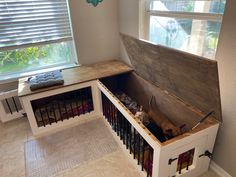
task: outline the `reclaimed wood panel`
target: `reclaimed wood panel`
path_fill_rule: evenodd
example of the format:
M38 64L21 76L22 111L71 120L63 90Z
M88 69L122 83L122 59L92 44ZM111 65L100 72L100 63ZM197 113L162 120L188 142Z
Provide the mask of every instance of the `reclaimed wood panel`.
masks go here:
M33 94L46 91L55 89L72 85L90 81L110 76L112 76L116 75L133 71L133 69L125 64L119 61L115 60L110 60L112 61L108 61L94 64L90 65L85 65L73 68L67 69L62 70L62 74L64 81L64 85L55 86L37 90L33 91L30 90L29 85L27 81L28 77L23 78L19 79L18 92L18 96L21 96L20 97Z
M214 109L215 112L214 117L221 121L222 121L222 117L220 97L219 83L217 62L212 60L206 59L202 57L190 54L184 52L169 48L158 45L152 44L148 42L137 39L127 35L121 34L121 37L131 62L134 69L141 77L154 84L162 88L175 95L179 98L186 102L187 104L192 105L199 109L205 113L207 113Z

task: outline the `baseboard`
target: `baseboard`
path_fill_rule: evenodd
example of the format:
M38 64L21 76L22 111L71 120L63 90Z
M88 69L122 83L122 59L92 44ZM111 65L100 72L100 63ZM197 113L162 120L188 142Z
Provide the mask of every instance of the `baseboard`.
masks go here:
M211 161L210 166L211 170L213 171L221 177L233 177L230 175L223 169L213 161Z

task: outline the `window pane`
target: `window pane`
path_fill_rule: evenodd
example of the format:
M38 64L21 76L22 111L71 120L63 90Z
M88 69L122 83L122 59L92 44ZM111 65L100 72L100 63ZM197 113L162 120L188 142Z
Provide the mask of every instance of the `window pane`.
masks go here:
M70 41L68 42L64 42L44 45L31 47L8 51L0 52L0 75L10 74L29 71L45 68L71 63L75 61L76 61L73 47L73 43Z
M220 22L201 20L185 19L181 19L169 18L165 17L151 16L150 19L150 27L149 40L158 44L181 50L198 55L213 59L215 56L221 24Z
M179 1L173 0L152 0L150 4L150 8L151 10L164 11L169 11L186 12L190 12L209 13L214 13L223 14L226 1L227 0L213 0L209 1L205 0L206 1L200 0L177 0Z

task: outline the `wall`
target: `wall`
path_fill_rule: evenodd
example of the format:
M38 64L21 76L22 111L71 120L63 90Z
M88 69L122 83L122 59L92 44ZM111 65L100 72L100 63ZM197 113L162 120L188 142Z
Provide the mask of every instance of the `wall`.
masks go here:
M113 59L119 59L119 35L118 12L118 0L103 0L103 2L96 7L94 7L86 2L86 0L69 0L73 30L74 32L74 37L77 49L79 64L88 64L101 61Z
M132 36L137 37L139 36L139 0L118 0L119 6L118 4L119 10L119 25L120 33L124 33ZM122 60L128 64L130 64L127 54L121 41L120 42L120 56L121 60Z
M231 175L236 177L236 170L235 166L236 162L236 138L234 137L236 133L236 111L235 107L236 103L236 32L235 34L236 28L235 18L236 6L236 0L227 0L227 4L223 22L219 44L218 48L217 57L219 68L221 95L224 122L221 127L218 136L215 147L214 156L213 160L221 167ZM133 36L138 37L139 19L138 21L139 13L139 0L129 0L129 2L125 0L119 0L119 12L120 32L128 34ZM121 59L129 63L126 52L124 50L121 44Z
M139 15L138 17L139 11L139 0L119 0L119 6L118 4L119 10L119 28L121 33L125 33L130 35L138 37L139 35Z
M236 137L235 139L236 131L236 85L236 32L235 34L236 28L235 18L236 6L236 0L227 0L227 3L224 16L218 48L216 57L218 61L219 66L220 82L221 95L223 115L223 123L218 136L214 154L214 161L225 170L234 177L236 176L236 170L235 166L236 162Z

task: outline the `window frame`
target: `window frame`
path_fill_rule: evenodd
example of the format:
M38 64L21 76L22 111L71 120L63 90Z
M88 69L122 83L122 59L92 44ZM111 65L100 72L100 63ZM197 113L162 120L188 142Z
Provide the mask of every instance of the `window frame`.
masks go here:
M210 13L190 12L169 11L153 10L150 9L150 3L153 1L151 0L140 0L139 15L139 37L145 40L149 41L150 24L150 20L151 16L155 16L171 18L182 19L202 20L207 20L211 21L220 22L222 23L223 18L223 14ZM177 50L180 50L178 49L174 48Z

